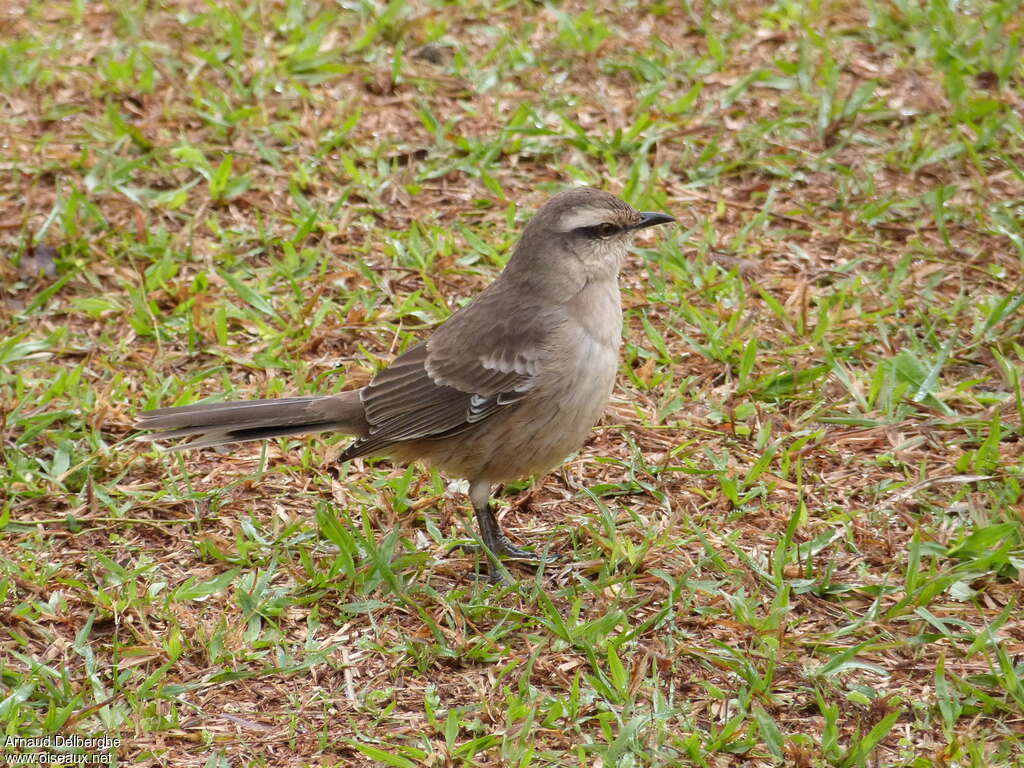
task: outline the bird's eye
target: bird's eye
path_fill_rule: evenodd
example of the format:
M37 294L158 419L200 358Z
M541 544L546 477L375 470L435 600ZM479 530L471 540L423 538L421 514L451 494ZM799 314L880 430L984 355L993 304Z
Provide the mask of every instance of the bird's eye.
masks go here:
M606 222L598 225L594 228L595 233L600 237L609 237L615 234L619 231L619 227L611 223Z

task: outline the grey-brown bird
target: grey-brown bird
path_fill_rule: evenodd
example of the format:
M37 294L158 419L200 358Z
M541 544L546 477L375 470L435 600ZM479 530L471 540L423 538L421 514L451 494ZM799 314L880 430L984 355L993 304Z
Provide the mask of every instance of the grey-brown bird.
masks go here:
M382 455L398 461L424 461L452 477L466 479L493 578L499 574L497 556L532 557L532 553L514 546L500 529L489 499L492 486L549 470L579 447L606 407L618 367L622 322L618 274L636 231L675 220L669 214L637 211L614 195L592 188L572 188L549 199L528 224L502 274L472 302L456 312L425 340L405 351L361 389L335 395L199 404L146 411L138 416L137 427L156 431L140 439L153 440L192 437L174 450L325 431L337 431L357 437L341 455L341 461L365 455Z

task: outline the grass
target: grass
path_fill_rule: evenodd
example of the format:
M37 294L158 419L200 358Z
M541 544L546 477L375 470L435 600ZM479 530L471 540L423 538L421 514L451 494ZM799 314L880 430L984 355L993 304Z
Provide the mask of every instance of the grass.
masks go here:
M111 737L124 764L191 766L1023 766L1022 477L1024 473L1024 74L1020 2L576 3L171 2L21 0L1 10L0 258L0 737ZM500 515L515 538L567 558L499 587L474 578L476 559L450 547L471 535L463 496L430 471L363 461L337 466L342 439L289 439L227 451L164 455L133 441L133 413L221 392L252 398L353 388L493 279L525 221L549 194L573 182L605 186L640 207L676 214L681 226L641 241L622 278L627 325L618 388L604 421L562 471L503 490Z

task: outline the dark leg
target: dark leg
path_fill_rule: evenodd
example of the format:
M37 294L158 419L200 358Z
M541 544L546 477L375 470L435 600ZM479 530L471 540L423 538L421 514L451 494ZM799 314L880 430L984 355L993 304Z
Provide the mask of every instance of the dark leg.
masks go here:
M490 503L486 503L483 507L475 510L482 541L495 555L503 555L509 557L535 560L540 558L534 552L515 546L507 537L501 529Z
M498 558L502 556L535 560L541 559L533 552L515 546L501 530L490 502L490 483L485 481L475 481L471 483L469 495L475 512L481 538L488 561L488 574L491 581L495 582L507 580L507 571Z

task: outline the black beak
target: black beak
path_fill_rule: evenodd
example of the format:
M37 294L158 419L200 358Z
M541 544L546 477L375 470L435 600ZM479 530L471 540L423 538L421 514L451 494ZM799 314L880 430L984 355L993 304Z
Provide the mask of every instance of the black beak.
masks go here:
M653 226L672 222L676 221L674 217L663 213L655 212L642 212L640 222L632 227L633 230L639 230Z

